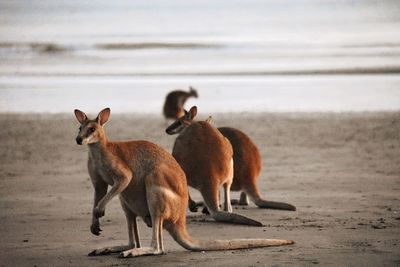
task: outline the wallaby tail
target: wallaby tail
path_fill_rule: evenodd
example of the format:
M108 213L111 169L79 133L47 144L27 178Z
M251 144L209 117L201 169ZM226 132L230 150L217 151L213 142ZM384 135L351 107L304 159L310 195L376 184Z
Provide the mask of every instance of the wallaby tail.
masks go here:
M296 207L295 206L288 203L272 201L269 201L262 199L257 189L255 188L251 188L247 190L246 191L246 192L257 206L261 208L269 209L273 209L286 210L295 211Z
M235 213L231 213L223 211L210 211L212 216L216 221L221 222L226 222L230 223L246 225L255 226L262 226L262 223L258 221L249 218Z
M188 250L195 251L206 251L229 250L255 248L275 246L279 246L288 245L294 244L294 241L289 240L269 239L243 239L221 240L193 240L186 231L186 227L183 225L173 224L168 230L175 241L183 247Z

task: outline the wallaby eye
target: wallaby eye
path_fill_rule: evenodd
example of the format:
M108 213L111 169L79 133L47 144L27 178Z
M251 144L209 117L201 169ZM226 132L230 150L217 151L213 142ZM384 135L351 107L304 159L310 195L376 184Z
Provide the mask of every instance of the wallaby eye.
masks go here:
M89 128L89 132L91 133L95 132L96 129L94 127L90 127L92 128Z
M82 129L81 125L79 128L79 131L83 130Z

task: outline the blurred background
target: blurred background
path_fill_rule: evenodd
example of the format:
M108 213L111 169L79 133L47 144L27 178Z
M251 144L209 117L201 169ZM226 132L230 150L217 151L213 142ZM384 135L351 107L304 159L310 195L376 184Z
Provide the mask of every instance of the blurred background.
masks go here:
M187 105L196 104L205 112L234 112L269 111L273 112L320 111L384 111L400 109L400 0L292 0L249 0L245 1L223 0L122 1L92 0L88 1L32 0L0 0L0 112L71 112L75 107L93 113L108 105L116 113L135 112L160 114L165 95L173 89L187 89L190 85L198 90L199 98L189 100Z

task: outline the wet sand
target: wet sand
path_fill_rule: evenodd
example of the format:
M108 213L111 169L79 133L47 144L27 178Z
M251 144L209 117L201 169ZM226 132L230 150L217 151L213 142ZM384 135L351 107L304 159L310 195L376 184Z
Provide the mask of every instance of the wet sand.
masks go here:
M400 263L400 113L321 113L275 114L271 113L247 114L213 114L215 126L234 126L247 133L259 147L263 160L263 169L258 183L263 196L267 199L292 203L298 207L297 212L258 209L253 203L247 207L234 207L235 211L263 222L265 227L250 227L217 223L201 213L188 213L188 231L194 238L278 238L295 240L296 244L292 246L203 253L187 251L174 242L167 232L164 236L167 255L160 256L120 259L115 255L88 258L87 253L95 248L113 244L118 245L127 243L126 224L118 199L114 199L106 209L106 215L101 221L103 231L100 237L93 236L90 231L93 190L86 168L87 148L75 144L78 125L72 114L0 114L0 219L1 225L0 266L228 266L283 266L287 265L304 266L394 266ZM110 140L145 139L156 143L171 151L174 138L163 133L167 122L159 116L148 116L137 114L113 115L105 128ZM151 232L140 220L139 225L143 245L150 244ZM192 191L195 198L200 200L199 193Z

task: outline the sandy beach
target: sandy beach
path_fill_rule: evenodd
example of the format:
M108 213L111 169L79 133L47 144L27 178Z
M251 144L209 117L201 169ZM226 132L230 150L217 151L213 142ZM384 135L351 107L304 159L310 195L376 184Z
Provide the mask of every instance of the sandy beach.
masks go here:
M266 199L289 202L297 206L296 212L259 209L252 203L247 207L235 207L234 211L261 221L265 227L250 227L217 223L201 213L188 213L188 231L193 237L201 239L258 238L278 238L295 240L295 245L283 247L200 253L187 251L174 242L169 234L165 233L165 246L167 254L162 256L121 259L114 255L88 258L87 254L94 248L127 243L126 224L118 199L114 199L106 209L106 215L101 221L103 232L98 238L89 232L91 217L93 190L86 168L87 148L75 145L78 124L72 114L0 114L0 219L1 225L0 266L220 266L314 266L395 266L400 264L400 113L251 113L237 114L231 113L213 114L215 126L230 126L238 128L247 133L259 147L263 160L263 169L258 184L263 195ZM170 152L175 138L164 134L166 123L159 115L120 114L112 116L105 129L110 140L144 139L157 143ZM142 244L149 245L152 231L139 221ZM200 200L200 195L191 189L195 199ZM200 118L204 118L209 114L200 114Z
M400 266L400 4L394 0L366 1L337 1L303 0L292 1L260 0L236 1L226 0L176 1L120 0L62 1L52 0L30 1L2 0L0 7L0 267L17 266L202 266ZM167 255L122 259L115 255L88 258L87 253L99 247L127 244L127 225L118 198L113 199L106 208L106 214L100 221L103 232L100 236L91 235L90 229L94 190L87 171L88 148L75 143L79 127L72 110L79 107L93 118L101 108L110 107L112 111L106 130L110 140L146 140L156 143L170 152L176 137L165 134L167 123L160 114L167 93L175 89L188 90L189 85L197 89L199 97L189 99L184 107L199 106L199 120L212 115L215 127L229 126L237 128L248 134L261 151L263 166L258 185L265 199L290 203L298 207L296 212L260 209L252 203L248 207L234 206L234 211L262 222L264 227L252 227L217 223L204 214L187 212L187 231L196 239L267 238L289 239L297 242L292 246L213 252L190 252L181 247L165 231L164 240ZM140 219L139 224L142 245L150 245L151 231ZM201 200L200 194L191 188L191 195L196 200ZM235 191L231 197L239 198Z

